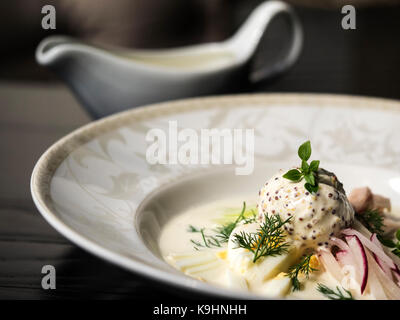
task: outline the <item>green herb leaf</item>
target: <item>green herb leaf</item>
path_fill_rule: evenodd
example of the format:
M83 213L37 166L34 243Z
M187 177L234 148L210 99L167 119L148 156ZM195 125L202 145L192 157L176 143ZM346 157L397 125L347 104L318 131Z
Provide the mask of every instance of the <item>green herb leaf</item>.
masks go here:
M294 265L290 267L287 274L286 274L291 280L293 288L291 290L296 291L300 290L301 286L300 282L298 279L299 274L302 273L306 275L307 279L309 278L309 274L314 271L318 270L310 266L310 261L313 254L309 254L309 255L304 256L302 260L297 264Z
M350 291L347 290L342 287L342 288L344 292L342 292L340 288L337 285L336 290L336 292L325 285L318 283L318 285L317 290L331 300L354 300L354 299Z
M396 249L392 250L392 253L398 256L399 258L400 256L400 249L398 248L394 248Z
M375 233L379 236L383 237L384 233L383 228L384 227L383 218L379 211L375 210L367 210L361 214L360 213L357 217L360 221L371 233Z
M313 186L315 186L315 178L313 174L314 173L310 173L304 176L304 177L307 183L308 183Z
M289 180L297 182L300 181L303 175L299 170L295 169L292 169L283 175L283 177Z
M206 248L215 247L221 247L221 244L219 240L214 236L205 234L205 229L203 228L199 229L193 226L194 225L189 225L188 232L195 233L199 233L201 236L202 242L191 239L191 243L194 244L194 248L197 250L202 247L208 247Z
M293 277L295 278L291 278L292 287L293 289L291 290L295 291L299 291L301 288L301 284L297 277Z
M235 220L235 221L223 224L212 230L213 234L206 233L205 228L198 228L192 225L189 226L187 231L193 233L199 233L202 241L193 240L193 239L190 240L196 250L206 247L208 248L213 247L221 247L223 243L228 242L230 236L232 232L239 222L243 222L245 224L252 223L256 221L256 217L257 215L255 211L251 210L252 214L251 216L245 215L246 209L246 204L247 203L243 202L243 206L241 212Z
M192 233L196 233L200 232L200 229L197 228L192 225L189 225L188 229L187 231Z
M238 248L243 248L249 250L254 254L253 259L254 263L263 256L274 256L282 254L288 251L289 244L286 241L286 236L283 231L282 226L288 222L291 218L284 221L283 222L279 215L270 215L272 216L265 215L265 220L257 231L253 233L242 232L234 235L234 241Z
M357 215L357 219L372 233L376 234L379 241L385 246L389 248L394 248L391 252L400 257L400 228L396 233L396 237L398 240L397 244L391 239L384 234L384 219L382 215L376 210L367 210L361 214Z
M305 187L310 193L315 193L317 192L319 188L318 185L314 186L309 183L307 183L306 182Z
M389 239L385 237L383 237L379 235L377 235L378 240L385 246L389 248L393 248L397 246L396 245L393 240Z
M307 162L308 161L302 160L301 169L304 174L308 173L310 168Z
M398 231L397 229L396 236L397 241L398 239L397 243L394 244L394 250L393 248L392 253L398 256L399 258L400 256L400 228Z
M255 214L254 212L254 216L248 219L246 219L244 215L246 210L246 202L243 202L243 205L242 210L240 214L234 222L229 222L231 223L224 224L216 228L215 231L218 234L215 236L219 238L221 242L228 242L230 236L232 232L237 225L240 221L245 220L249 223L252 221L255 221Z
M310 164L309 168L310 166L310 171L317 172L319 167L320 161L318 160L313 160L313 162L312 160Z
M283 177L289 180L296 182L300 181L304 178L306 182L305 187L309 192L314 193L318 191L318 170L320 162L319 160L315 160L311 161L310 166L307 162L311 155L311 144L309 140L300 146L298 150L298 154L302 161L300 169L293 169L284 174Z
M300 146L298 150L298 154L300 158L301 159L305 161L306 161L310 158L312 150L311 149L311 145L310 141L307 141Z

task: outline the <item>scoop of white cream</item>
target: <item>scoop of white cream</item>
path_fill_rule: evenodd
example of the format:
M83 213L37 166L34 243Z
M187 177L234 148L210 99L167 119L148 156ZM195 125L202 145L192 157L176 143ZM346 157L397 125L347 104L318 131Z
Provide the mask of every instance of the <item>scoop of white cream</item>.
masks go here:
M342 185L337 179L335 175L323 169L318 170L319 188L317 192L313 195L303 187L305 183L304 179L298 182L293 182L287 179L283 178L285 171L281 170L268 181L261 189L259 193L258 211L261 221L266 215L279 215L282 220L291 219L284 226L288 236L294 243L303 248L317 248L320 246L328 246L328 241L330 236L337 235L341 229L349 225L354 218L354 211L346 196Z

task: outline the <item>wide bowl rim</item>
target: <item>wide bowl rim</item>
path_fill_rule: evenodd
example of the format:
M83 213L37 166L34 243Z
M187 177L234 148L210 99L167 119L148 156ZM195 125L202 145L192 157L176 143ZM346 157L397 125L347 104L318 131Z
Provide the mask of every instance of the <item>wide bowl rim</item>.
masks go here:
M182 275L175 274L146 265L124 256L102 246L87 238L70 227L61 220L57 211L51 204L50 187L51 180L58 167L72 151L88 142L98 135L105 133L131 121L178 112L192 111L196 109L202 109L228 106L229 107L240 106L244 104L260 104L265 105L277 103L287 105L295 103L305 105L320 105L333 104L353 108L357 107L396 111L400 113L400 101L383 98L350 95L310 93L269 93L265 94L246 94L214 96L176 100L138 107L117 113L89 123L71 132L54 143L44 152L35 165L31 176L30 185L32 198L40 213L49 224L69 240L89 252L105 260L118 265L123 268L153 279L188 290L194 290L200 293L217 296L222 298L261 299L256 295L231 291L200 282ZM262 299L272 299L267 297Z

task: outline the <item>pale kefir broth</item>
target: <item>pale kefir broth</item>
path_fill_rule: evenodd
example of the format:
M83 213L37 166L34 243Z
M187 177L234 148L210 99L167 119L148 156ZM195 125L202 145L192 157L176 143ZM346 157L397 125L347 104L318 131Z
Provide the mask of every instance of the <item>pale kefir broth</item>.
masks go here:
M199 251L195 249L191 239L201 241L201 235L188 232L189 225L192 225L198 228L205 228L206 233L218 226L226 214L232 212L231 208L235 208L237 212L240 212L242 203L235 198L222 200L191 208L171 219L165 226L162 231L159 244L162 255L165 260L176 267L176 265L172 262L171 257L191 256L196 257L200 254L210 254L210 257L214 257L218 251L222 251L227 248L225 243L222 248L204 248ZM229 288L227 277L228 263L220 259L211 259L204 263L191 269L181 270L190 276L209 283ZM309 280L303 282L304 286L301 291L291 292L285 297L290 298L317 299L321 299L325 298L316 290L317 283L320 282L330 286L336 285L330 275L324 272L316 272L310 276ZM252 287L250 292L256 294L260 294L267 297L269 293L262 290L262 285L260 282L260 287ZM255 202L248 201L248 207L255 207ZM251 200L251 197L246 198Z

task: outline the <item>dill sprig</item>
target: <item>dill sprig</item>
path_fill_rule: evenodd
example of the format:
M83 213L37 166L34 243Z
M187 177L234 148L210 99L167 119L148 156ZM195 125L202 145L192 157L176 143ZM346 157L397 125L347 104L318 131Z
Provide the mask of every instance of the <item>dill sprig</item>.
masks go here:
M194 249L199 250L200 247L205 247L209 248L214 247L221 247L221 244L219 240L214 236L205 234L205 228L198 229L192 225L189 225L189 227L188 232L195 233L200 233L202 241L202 242L191 239L190 241L194 244Z
M394 248L395 247L395 243L389 238L384 235L384 219L382 215L380 214L378 210L367 210L361 214L357 215L358 220L372 233L375 233L382 244L390 248Z
M354 300L353 296L352 296L351 292L342 287L344 291L343 293L339 287L340 286L336 286L336 292L325 285L324 284L318 283L318 285L317 290L331 300Z
M222 242L228 242L230 235L239 222L244 219L244 215L246 208L246 204L244 201L243 204L242 210L240 214L235 221L227 223L216 228L215 230L217 234L217 236L220 240Z
M302 260L297 264L294 265L289 268L287 275L291 280L293 288L293 291L297 291L301 289L301 284L299 280L298 279L299 274L301 273L305 274L308 280L310 272L318 271L317 270L317 269L311 267L310 263L312 255L314 254L310 254L305 256L304 256Z
M254 263L260 258L264 256L274 256L282 254L288 251L289 244L285 241L286 237L282 228L282 226L290 220L290 218L284 221L283 222L279 215L273 215L271 216L265 215L265 221L260 226L257 232L252 233L242 232L234 235L234 241L238 248L243 248L249 250L254 254L253 261Z
M245 224L252 223L256 221L256 213L253 209L251 210L252 214L250 217L246 218L245 214L246 210L246 202L243 202L242 210L238 217L232 222L227 223L217 227L213 231L216 235L209 235L205 233L205 228L197 228L192 225L189 225L188 232L195 233L199 233L201 236L201 241L194 240L192 239L190 240L196 250L203 247L211 248L212 247L221 247L223 243L227 243L232 232L238 224L238 223L242 222Z
M253 209L252 211L252 216L248 218L245 217L246 206L246 202L243 202L243 205L242 210L240 214L236 219L235 221L224 224L218 227L213 230L217 233L216 237L220 240L219 241L223 243L228 242L230 236L232 232L236 227L238 223L244 221L244 224L252 223L256 221L256 214Z
M385 232L383 231L384 223L383 218L379 211L375 210L367 210L361 214L360 213L357 217L360 221L370 232L375 233L378 235L381 235Z

